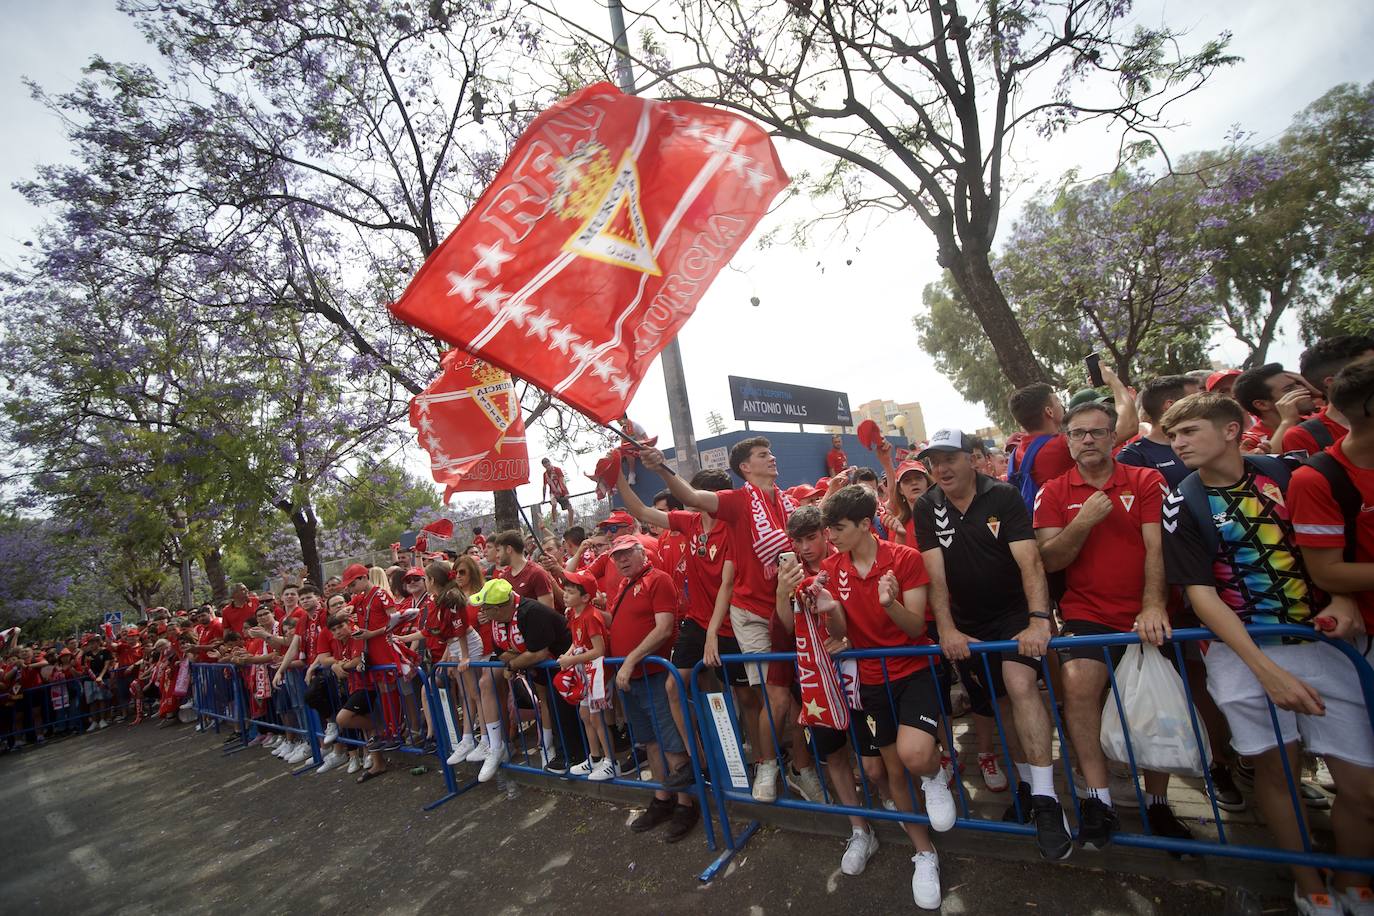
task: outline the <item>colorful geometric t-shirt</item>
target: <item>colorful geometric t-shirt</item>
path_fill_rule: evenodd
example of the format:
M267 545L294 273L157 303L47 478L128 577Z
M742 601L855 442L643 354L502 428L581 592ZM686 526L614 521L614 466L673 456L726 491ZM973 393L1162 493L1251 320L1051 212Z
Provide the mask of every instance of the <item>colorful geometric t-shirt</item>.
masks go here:
M1307 623L1314 614L1317 595L1295 542L1293 528L1282 490L1275 480L1247 466L1245 475L1236 484L1222 488L1205 487L1219 546L1211 557L1193 514L1176 491L1166 499L1164 514L1166 572L1170 584L1214 586L1222 600L1248 624Z

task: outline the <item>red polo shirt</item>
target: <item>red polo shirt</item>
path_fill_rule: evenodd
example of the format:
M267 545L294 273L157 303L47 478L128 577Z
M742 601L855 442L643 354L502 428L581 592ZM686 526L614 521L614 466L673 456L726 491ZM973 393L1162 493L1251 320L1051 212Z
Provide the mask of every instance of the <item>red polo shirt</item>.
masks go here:
M1161 524L1162 501L1168 487L1157 470L1114 462L1113 474L1102 489L1112 500L1112 511L1092 529L1074 561L1065 570L1067 590L1059 604L1064 620L1090 620L1120 631L1129 631L1142 607L1145 551L1142 532L1143 524ZM1038 492L1034 507L1035 528L1064 528L1077 516L1084 502L1097 490L1085 482L1076 466L1066 473L1047 482Z
M875 538L877 551L874 562L866 576L860 576L847 552L834 553L821 562L821 569L828 574L827 590L843 606L850 643L857 649L901 647L931 644L928 634L914 640L897 626L879 602L878 583L888 571L894 572L901 593L930 583L920 551ZM925 669L930 663L929 655L886 658L888 678L894 681ZM879 685L884 683L884 659L859 659L860 684Z
M1345 521L1341 508L1334 499L1327 479L1315 469L1303 465L1293 473L1286 496L1297 544L1302 547L1345 549L1346 545ZM1337 443L1326 450L1341 464L1361 498L1361 510L1358 514L1355 529L1356 542L1354 560L1359 563L1374 563L1374 470L1354 466ZM1353 595L1360 610L1367 630L1374 634L1374 590L1366 590Z
M222 608L220 616L222 621L224 631L235 631L243 633L247 621L253 620L256 614L259 602L256 596L250 596L246 604L240 608L231 602Z
M623 581L609 606L615 609L609 633L610 645L608 652L612 656L622 657L637 648L655 627L655 614L664 613L676 615L676 597L672 582L665 573L653 566L648 566L642 575L631 582ZM674 630L665 641L655 648L652 654L665 658L670 656L676 634ZM632 669L631 677L640 677L647 667L641 664ZM659 665L651 665L648 673L657 673L665 669Z
M1303 451L1310 455L1314 455L1322 450L1312 434L1298 424L1285 431L1281 444L1283 452ZM1348 428L1331 419L1327 413L1327 409L1323 408L1316 416L1328 430L1333 440L1333 444L1338 444L1348 432Z
M677 530L669 528L658 539L658 557L655 565L670 577L678 597L677 604L677 613L679 620L687 616L689 608L687 588L687 557L691 547L687 537Z
M389 597L379 588L375 586L353 599L357 614L357 628L368 631L384 628L389 622L392 603ZM396 663L396 656L386 633L383 632L366 640L366 658L369 671L376 666ZM378 677L387 676L394 676L395 672L378 672ZM355 643L360 641L350 640Z

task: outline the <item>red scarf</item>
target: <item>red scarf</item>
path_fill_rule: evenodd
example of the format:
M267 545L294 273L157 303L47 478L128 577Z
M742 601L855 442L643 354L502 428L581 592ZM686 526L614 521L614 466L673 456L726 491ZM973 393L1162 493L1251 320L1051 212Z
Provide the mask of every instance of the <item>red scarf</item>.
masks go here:
M767 579L776 578L778 556L790 547L790 540L786 532L786 520L797 506L786 493L775 487L771 499L752 483L746 483L744 489L750 501L750 516L754 531L753 544L754 552L762 565Z
M816 590L823 586L825 577L823 572L800 587L792 601L794 611L797 675L801 699L798 723L804 726L818 725L839 731L847 730L849 723L849 710L834 662L825 647L824 631L815 612Z

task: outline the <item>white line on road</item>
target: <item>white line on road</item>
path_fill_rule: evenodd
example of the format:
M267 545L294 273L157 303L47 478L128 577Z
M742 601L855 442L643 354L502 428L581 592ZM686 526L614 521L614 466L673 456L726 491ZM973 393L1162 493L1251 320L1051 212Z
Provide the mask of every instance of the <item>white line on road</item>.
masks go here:
M287 771L248 786L241 790L239 794L247 794L260 788L278 779L291 775L290 771Z
M113 871L109 864L93 845L85 845L72 850L68 855L71 860L91 883L97 886L105 886L113 877Z

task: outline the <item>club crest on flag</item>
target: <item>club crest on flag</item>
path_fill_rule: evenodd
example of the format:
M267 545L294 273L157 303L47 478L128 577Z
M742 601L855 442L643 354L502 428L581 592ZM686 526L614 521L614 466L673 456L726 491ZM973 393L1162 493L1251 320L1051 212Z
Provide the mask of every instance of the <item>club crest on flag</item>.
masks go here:
M565 251L659 277L661 272L654 258L640 199L640 181L637 166L629 150L625 151L615 172L609 171L609 157L606 148L598 143L588 143L560 162L558 171L560 189L554 208L565 217L584 217L585 221L564 246Z

